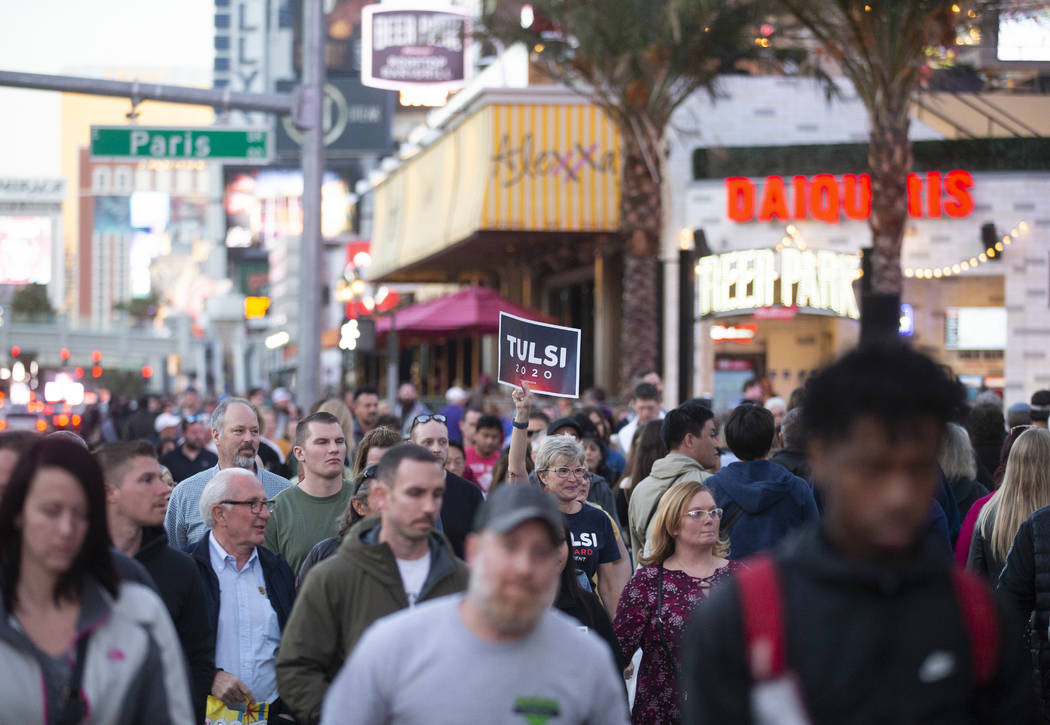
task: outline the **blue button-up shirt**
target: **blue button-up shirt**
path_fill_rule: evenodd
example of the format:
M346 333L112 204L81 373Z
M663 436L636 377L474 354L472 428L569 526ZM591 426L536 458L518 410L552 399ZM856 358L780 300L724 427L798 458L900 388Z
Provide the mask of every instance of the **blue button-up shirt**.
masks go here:
M220 604L215 655L216 667L235 675L245 683L259 702L272 702L278 697L275 667L276 653L281 638L277 615L266 593L266 586L257 548L242 569L237 570L235 558L226 552L213 535L209 537L211 564L220 584Z

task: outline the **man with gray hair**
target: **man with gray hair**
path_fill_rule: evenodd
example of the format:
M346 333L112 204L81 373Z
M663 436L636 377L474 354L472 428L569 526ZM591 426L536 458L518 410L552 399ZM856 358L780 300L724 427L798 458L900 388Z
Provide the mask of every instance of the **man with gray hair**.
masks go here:
M780 423L781 437L783 446L772 455L769 460L782 466L793 474L810 482L810 473L805 453L806 438L802 422L802 407L797 407L786 413Z
M207 615L214 638L215 666L210 694L232 707L249 703L269 703L270 721L284 710L278 695L275 667L277 649L295 597L295 578L288 564L262 545L273 504L253 472L238 466L218 471L203 488L198 499L198 511L206 531L190 550L204 589Z
M173 489L165 520L165 527L171 546L182 551L203 537L208 528L201 517L199 504L204 487L223 469L238 467L253 472L258 478L269 500L289 486L289 481L257 466L256 461L260 439L259 419L256 409L249 401L242 398L229 397L220 402L211 416L211 435L216 444L218 464L183 481Z

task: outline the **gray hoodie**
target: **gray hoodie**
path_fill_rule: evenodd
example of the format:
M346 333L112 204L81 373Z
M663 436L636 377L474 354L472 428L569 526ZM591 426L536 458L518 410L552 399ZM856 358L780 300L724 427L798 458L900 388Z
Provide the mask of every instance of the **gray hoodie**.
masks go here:
M629 526L632 549L636 560L642 555L648 535L648 529L657 505L664 493L675 483L689 480L701 482L711 476L695 459L682 453L672 452L655 462L649 476L634 486L630 497L628 514Z

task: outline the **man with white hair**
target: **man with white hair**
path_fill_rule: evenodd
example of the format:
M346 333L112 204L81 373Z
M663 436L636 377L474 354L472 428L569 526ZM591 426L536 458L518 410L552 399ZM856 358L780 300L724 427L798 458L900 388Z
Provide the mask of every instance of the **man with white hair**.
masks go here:
M214 638L216 672L210 693L231 707L248 703L269 703L271 719L284 710L278 696L275 666L277 649L295 597L295 577L287 563L262 546L273 503L267 496L263 486L251 471L235 467L219 471L205 486L199 498L199 513L206 529L205 534L189 551L195 562L204 588L207 613Z
M211 434L216 444L219 461L216 465L181 482L173 489L165 520L165 526L171 547L183 550L203 537L208 528L200 515L198 505L204 488L222 469L238 467L256 473L268 499L272 499L290 485L288 480L255 465L260 442L259 418L255 408L247 399L230 397L219 403L211 416Z
M394 722L403 723L455 722L460 723L595 723L625 725L628 719L624 687L608 646L592 632L582 631L577 621L553 609L560 574L568 555L564 519L551 495L527 485L503 485L493 490L479 514L478 531L467 539L467 560L471 571L467 593L448 596L384 618L367 631L328 690L322 712L321 725Z

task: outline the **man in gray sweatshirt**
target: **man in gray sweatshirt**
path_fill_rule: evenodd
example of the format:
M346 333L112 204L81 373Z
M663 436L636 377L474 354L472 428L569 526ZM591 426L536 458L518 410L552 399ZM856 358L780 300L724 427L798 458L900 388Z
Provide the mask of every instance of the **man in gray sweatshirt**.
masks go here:
M663 420L661 434L664 443L670 452L655 462L649 476L635 486L630 499L628 515L631 542L635 561L643 554L649 525L662 495L675 483L688 480L703 481L718 468L717 427L712 410L698 403L687 402L669 412Z

